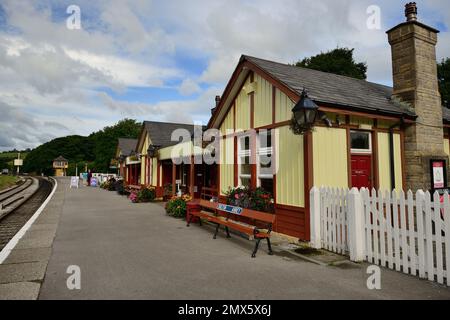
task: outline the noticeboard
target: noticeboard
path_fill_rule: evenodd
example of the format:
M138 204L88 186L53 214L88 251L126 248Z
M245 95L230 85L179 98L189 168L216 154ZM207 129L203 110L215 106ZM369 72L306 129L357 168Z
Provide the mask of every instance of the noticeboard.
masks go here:
M79 186L79 177L71 177L70 187L71 189L73 188L77 188L78 190Z
M91 181L90 186L93 187L98 187L98 182L97 178L91 178Z
M431 160L431 175L432 189L434 190L438 190L447 188L447 170L446 161L444 160Z

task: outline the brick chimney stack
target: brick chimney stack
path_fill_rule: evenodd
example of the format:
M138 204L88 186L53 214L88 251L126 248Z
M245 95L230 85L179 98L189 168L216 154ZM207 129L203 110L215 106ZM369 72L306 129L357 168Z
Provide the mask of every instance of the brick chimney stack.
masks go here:
M436 53L436 49L438 30L421 23L417 19L417 8L416 3L412 2L406 5L405 14L407 21L400 24L387 32L392 53L393 81L394 86L393 95L413 108L418 117L416 123L405 128L405 151L407 188L415 190L420 189L431 190L431 175L430 160L449 160L444 151L444 137L442 107L438 84Z

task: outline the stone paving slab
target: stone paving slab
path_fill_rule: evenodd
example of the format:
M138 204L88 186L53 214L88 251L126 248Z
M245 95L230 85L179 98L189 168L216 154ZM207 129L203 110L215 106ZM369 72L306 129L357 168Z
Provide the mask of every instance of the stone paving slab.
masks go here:
M36 282L42 282L44 278L47 265L47 262L33 262L31 263L5 264L0 265L0 284L12 283L21 282L27 282L31 281Z
M39 293L40 288L40 284L32 282L20 282L17 283L0 284L0 298L3 300L35 300Z
M48 262L50 258L51 254L51 248L34 248L32 249L19 249L13 250L6 260L5 260L4 264L17 264L21 263L40 262Z

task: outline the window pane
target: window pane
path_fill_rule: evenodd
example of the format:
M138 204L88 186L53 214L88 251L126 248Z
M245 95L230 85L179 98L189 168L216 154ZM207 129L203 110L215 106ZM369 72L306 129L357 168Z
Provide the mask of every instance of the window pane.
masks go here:
M260 179L261 187L264 191L269 192L273 195L274 188L273 187L273 179Z
M248 136L244 137L242 137L240 143L240 147L241 151L246 151L250 150L250 137Z
M248 187L250 187L251 183L251 179L249 178L242 178L241 176L241 186Z
M261 132L260 132L259 136L260 142L260 148L271 148L272 146L272 140L271 131L265 131Z
M247 175L251 175L251 165L249 164L243 164L242 163L241 168L240 174Z
M364 132L351 132L351 149L366 150L370 150L370 133Z

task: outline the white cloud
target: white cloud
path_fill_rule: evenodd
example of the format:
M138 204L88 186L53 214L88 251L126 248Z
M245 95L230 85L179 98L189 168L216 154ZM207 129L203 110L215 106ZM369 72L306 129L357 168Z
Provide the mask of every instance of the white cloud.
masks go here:
M188 78L184 80L183 81L179 88L179 92L183 95L185 96L189 96L194 94L200 92L201 90L200 86L193 80L189 78Z
M69 31L64 24L65 7L55 0L31 1L2 0L1 5L6 15L3 19L8 27L0 29L0 113L12 120L0 123L1 148L32 147L52 137L69 134L87 134L126 116L154 120L189 122L199 120L206 122L209 118L215 95L221 94L242 53L289 63L338 46L354 47L357 60L368 62L368 80L390 84L391 80L390 50L385 30L404 20L403 12L404 1L377 0L382 12L381 30L367 30L366 23L368 6L375 3L371 0L279 0L225 0L159 1L137 0L80 0L76 2L81 8L83 30ZM174 88L174 83L181 83L177 88L183 99L153 96L151 104L139 97L134 99L127 96L128 101L120 101L105 93L99 93L99 88L123 93L130 87ZM434 0L419 3L419 19L431 25L450 21L450 3L446 0ZM438 59L450 55L450 32L446 31L439 34ZM201 59L206 67L202 70L179 61L179 57ZM16 130L24 122L29 129ZM194 94L199 98L187 99Z

